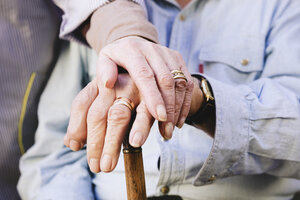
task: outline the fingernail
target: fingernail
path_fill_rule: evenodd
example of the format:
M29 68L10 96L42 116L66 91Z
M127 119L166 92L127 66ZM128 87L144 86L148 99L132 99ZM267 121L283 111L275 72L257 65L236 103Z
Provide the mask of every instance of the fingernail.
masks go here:
M162 105L158 105L156 109L159 121L166 121L167 119L167 115L165 107Z
M91 171L95 173L99 172L100 171L99 164L99 160L94 158L91 158L89 162L89 166Z
M143 138L141 133L137 132L133 134L135 135L134 136L132 140L131 145L134 147L140 147L143 141Z
M174 127L172 122L170 122L166 124L165 129L165 136L164 134L165 139L170 139L172 136L172 132L173 134Z
M70 148L74 151L76 151L80 149L81 145L80 143L74 140L71 140L70 143Z
M185 118L183 116L179 121L177 125L178 128L182 128L185 122Z
M111 170L112 161L111 156L107 155L103 155L103 157L101 159L101 164L100 162L101 169L102 171L107 172Z

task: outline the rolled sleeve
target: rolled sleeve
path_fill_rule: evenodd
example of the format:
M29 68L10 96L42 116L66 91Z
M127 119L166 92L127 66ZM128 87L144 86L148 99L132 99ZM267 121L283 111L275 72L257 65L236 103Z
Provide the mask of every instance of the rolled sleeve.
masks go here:
M249 133L249 106L245 98L248 92L247 89L238 90L234 87L223 83L214 79L206 77L209 81L213 89L215 97L216 113L216 125L215 136L213 146L208 158L198 174L194 182L195 185L201 185L212 182L215 177L227 177L235 174L230 169L242 159L247 149Z
M207 77L214 91L216 103L216 128L214 142L209 156L194 180L194 184L198 186L211 183L217 178L223 178L236 175L270 174L276 176L292 178L300 178L299 168L300 166L300 158L299 154L300 150L299 136L300 124L300 119L299 100L295 94L279 84L274 80L266 78L261 79L252 83L248 86L243 85L239 86L232 86Z
M194 180L194 185L202 185L212 182L214 179L237 175L267 174L279 177L294 178L299 179L300 177L300 101L300 50L299 46L300 42L300 25L299 21L300 13L300 3L297 1L289 1L279 13L275 13L271 28L271 32L266 39L266 56L264 68L259 78L249 83L240 85L228 84L207 77L212 87L215 96L216 106L216 131L213 146L207 159Z
M63 10L64 13L62 17L62 21L60 29L60 38L78 42L83 44L87 44L86 40L82 37L78 29L91 15L96 9L113 1L111 0L84 0L86 1L78 0L74 0L70 1L66 0L54 0L54 3ZM144 9L146 12L145 4L143 0L132 0L132 1L141 5Z

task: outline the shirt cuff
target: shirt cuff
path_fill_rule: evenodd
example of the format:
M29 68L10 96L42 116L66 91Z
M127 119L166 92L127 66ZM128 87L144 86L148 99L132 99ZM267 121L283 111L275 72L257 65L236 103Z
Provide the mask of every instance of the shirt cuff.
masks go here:
M86 1L78 0L72 0L72 3L64 2L66 3L57 3L60 8L64 11L64 15L62 17L62 21L60 29L60 38L72 41L76 41L82 44L88 45L87 44L87 43L84 37L83 37L78 29L92 14L95 10L102 6L112 2L112 0L84 0ZM143 0L129 0L141 5L143 8L146 13L146 8L145 4Z
M217 178L223 178L234 175L233 168L242 161L246 151L247 151L249 130L249 106L245 98L249 92L247 89L240 89L208 77L206 77L210 84L214 93L216 109L216 125L214 142L210 154L192 183L196 186L199 186L212 183Z

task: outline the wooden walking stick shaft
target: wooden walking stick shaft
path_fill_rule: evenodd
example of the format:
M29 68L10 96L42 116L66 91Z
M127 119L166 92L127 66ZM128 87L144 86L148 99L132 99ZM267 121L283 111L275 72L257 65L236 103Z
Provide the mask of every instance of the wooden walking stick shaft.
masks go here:
M126 186L127 190L127 199L130 200L146 200L146 194L145 181L143 163L142 152L142 148L136 148L132 147L129 143L129 133L131 129L133 121L134 121L135 117L133 114L129 128L123 142L124 166L125 165Z

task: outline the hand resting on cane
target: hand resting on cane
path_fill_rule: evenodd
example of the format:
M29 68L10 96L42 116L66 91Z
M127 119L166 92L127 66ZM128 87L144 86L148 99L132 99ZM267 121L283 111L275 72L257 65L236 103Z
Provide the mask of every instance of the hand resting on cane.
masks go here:
M131 111L128 106L124 105L127 103L114 103L117 98L120 97L128 99L127 102L132 102L136 111L137 115L131 130L129 140L132 145L138 147L145 143L151 127L154 121L153 117L148 110L144 100L140 93L128 74L119 74L117 82L113 89L107 88L101 88L102 93L98 95L97 84L95 80L94 80L85 87L78 95L75 99L70 118L77 117L77 120L81 123L87 123L87 155L90 167L93 172L103 171L108 172L112 171L116 166L119 156L123 138L131 118ZM203 99L202 93L198 85L198 80L194 78L193 81L196 82L193 92L193 101L192 101L189 113L192 114L196 112L201 106ZM74 133L85 135L84 131L72 130ZM66 134L65 143L68 147L69 142L69 138ZM77 129L83 126L76 126L68 127ZM77 114L81 112L81 116ZM89 102L86 104L82 103Z
M148 41L140 37L134 36L130 36L117 40L103 48L99 54L97 65L97 73L95 83L100 95L94 93L90 94L85 89L73 102L67 134L64 144L74 150L78 150L83 147L88 137L101 134L103 136L106 129L106 117L110 107L115 99L111 97L111 92L115 88L111 87L117 79L113 80L113 76L117 75L117 65L122 66L128 71L131 79L137 87L136 88L144 99L144 105L154 118L158 119L155 113L151 112L155 106L160 105L160 97L163 97L163 103L166 108L167 115L165 120L159 120L159 127L161 135L166 139L170 139L175 125L181 127L184 123L189 111L192 97L193 83L192 79L179 53L160 45ZM89 164L93 172L98 172L100 168L105 171L110 171L112 168L108 159L101 159L98 146L88 144L87 152L89 160ZM142 137L138 134L132 133L130 136L130 143L134 146L141 146L147 137ZM177 69L184 75L186 79L179 78L174 80L171 72L176 72ZM103 119L102 125L97 118ZM111 81L107 83L109 76ZM100 165L100 160L104 161Z

